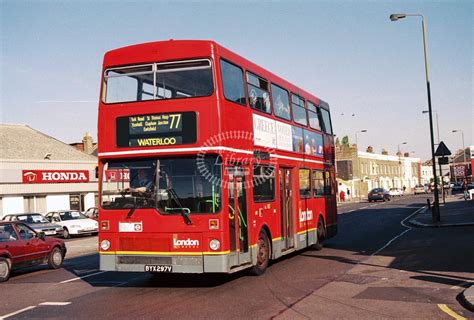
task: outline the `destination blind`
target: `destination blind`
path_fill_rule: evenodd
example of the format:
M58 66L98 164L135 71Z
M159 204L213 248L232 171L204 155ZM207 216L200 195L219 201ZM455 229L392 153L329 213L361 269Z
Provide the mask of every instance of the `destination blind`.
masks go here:
M173 113L152 114L142 115L137 115L117 118L116 134L118 147L145 147L168 146L195 143L197 134L196 123L196 114L193 112L177 112Z

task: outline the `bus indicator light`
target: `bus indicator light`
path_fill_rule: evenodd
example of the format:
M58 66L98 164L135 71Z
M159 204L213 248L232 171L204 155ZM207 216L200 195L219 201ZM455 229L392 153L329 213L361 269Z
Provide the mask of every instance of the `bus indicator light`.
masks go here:
M109 231L109 221L107 220L105 220L101 222L101 230L107 231L108 229Z
M210 219L209 222L209 230L218 230L219 228L219 220L217 219Z

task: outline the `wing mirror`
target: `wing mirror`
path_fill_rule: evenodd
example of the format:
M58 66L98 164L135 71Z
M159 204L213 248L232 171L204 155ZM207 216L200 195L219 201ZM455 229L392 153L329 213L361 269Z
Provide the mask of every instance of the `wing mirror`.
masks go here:
M38 234L38 238L44 241L46 237L45 233L43 232L39 232Z

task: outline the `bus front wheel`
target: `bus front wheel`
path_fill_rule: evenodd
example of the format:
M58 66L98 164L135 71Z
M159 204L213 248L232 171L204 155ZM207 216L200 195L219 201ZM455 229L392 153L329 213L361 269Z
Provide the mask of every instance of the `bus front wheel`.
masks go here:
M312 244L312 249L318 251L322 250L323 246L323 242L326 236L326 232L325 230L324 223L321 217L318 219L317 234L317 241L313 246Z
M271 251L269 239L267 234L264 230L260 230L257 246L257 258L256 265L254 265L251 271L252 275L262 275L265 271L269 264L270 258L270 253Z

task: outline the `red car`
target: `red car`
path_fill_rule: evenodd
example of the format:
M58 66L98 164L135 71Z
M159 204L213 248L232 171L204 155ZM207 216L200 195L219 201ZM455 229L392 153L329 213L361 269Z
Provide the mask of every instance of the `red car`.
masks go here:
M47 262L50 268L56 269L60 267L64 259L66 252L66 247L63 240L55 238L47 238L43 232L38 233L23 223L18 221L0 221L0 283L9 279L12 269L16 269L41 264Z

